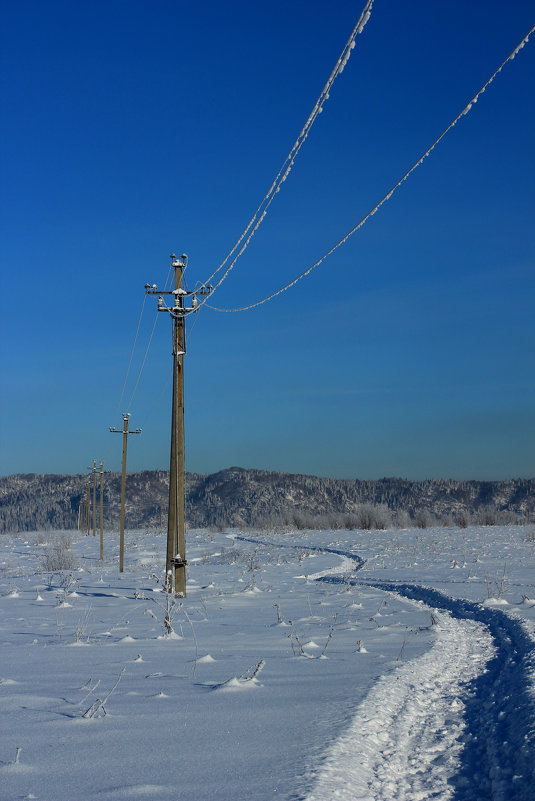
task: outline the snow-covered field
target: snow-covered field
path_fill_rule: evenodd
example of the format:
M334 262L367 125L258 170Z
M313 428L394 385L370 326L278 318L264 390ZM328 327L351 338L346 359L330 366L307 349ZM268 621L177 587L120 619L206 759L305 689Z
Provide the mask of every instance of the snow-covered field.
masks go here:
M279 797L288 801L462 799L466 801L531 801L535 796L535 530L534 526L386 531L273 533L192 531L188 538L188 597L171 608L171 632L164 624L167 598L160 588L166 537L156 532L128 532L125 573L118 574L117 535L106 534L105 562L99 560L98 538L72 533L75 567L50 573L42 570L52 542L65 536L64 532L3 536L0 540L0 794L1 800L88 801L143 798L152 801L260 801Z

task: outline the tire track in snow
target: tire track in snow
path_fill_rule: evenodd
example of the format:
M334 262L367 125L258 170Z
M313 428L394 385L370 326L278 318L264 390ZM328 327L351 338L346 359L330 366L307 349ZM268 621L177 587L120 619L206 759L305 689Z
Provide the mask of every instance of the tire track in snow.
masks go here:
M503 612L463 599L454 599L436 590L419 585L369 580L365 585L404 596L445 613L436 643L427 653L380 678L356 712L353 723L327 753L315 784L305 801L422 801L432 798L456 801L532 801L535 797L535 698L531 687L535 670L535 645L521 623ZM354 560L356 571L365 564L361 557L342 550L312 546L311 550L328 552ZM316 577L318 581L347 583L347 577L334 574Z

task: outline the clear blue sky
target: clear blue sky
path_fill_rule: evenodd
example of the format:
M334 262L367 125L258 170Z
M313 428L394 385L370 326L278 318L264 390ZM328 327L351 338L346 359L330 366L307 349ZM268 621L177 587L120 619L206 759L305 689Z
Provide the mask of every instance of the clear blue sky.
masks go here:
M121 439L107 430L122 423L117 408L146 282L164 284L171 251L189 254L188 282L206 279L245 227L301 129L361 11L363 1L182 2L169 0L2 0L3 183L1 325L2 363L0 472L83 472L95 457L112 470L120 467ZM423 477L498 478L535 475L535 263L534 220L535 42L533 38L442 143L368 224L309 277L279 298L252 311L228 315L202 310L189 337L186 374L187 469L204 473L235 465L344 477ZM376 0L372 16L261 229L212 302L230 307L254 301L301 272L365 215L441 132L535 22L534 2L485 0ZM130 438L128 470L168 467L171 386L152 410L170 373L170 321L161 314L140 383L130 407L132 426L143 425L143 435ZM126 408L155 316L155 298L147 300L121 413Z

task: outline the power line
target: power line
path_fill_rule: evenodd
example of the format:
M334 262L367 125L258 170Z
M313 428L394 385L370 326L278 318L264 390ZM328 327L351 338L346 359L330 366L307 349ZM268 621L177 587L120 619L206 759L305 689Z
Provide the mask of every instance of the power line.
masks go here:
M168 271L166 279L164 286L164 291L166 291L168 287L168 284L172 275L172 263L171 263L168 269Z
M469 101L461 111L419 159L410 167L398 181L369 212L332 247L315 262L291 281L269 295L260 300L242 307L232 308L222 308L206 305L210 309L221 312L236 312L248 310L263 304L283 293L307 276L329 256L342 245L367 222L407 179L415 169L421 165L439 143L464 115L468 113L486 89L494 80L508 62L514 59L520 50L524 47L535 30L534 25L527 34L478 91ZM220 284L216 284L215 289Z
M158 312L156 314L152 328L147 345L134 387L130 396L127 406L127 411L130 409L133 399L140 381L141 377L148 354L153 336L158 318Z
M127 367L122 387L120 396L115 413L114 417L118 417L117 416L123 397L132 362L133 356L138 335L146 299L147 295L144 295L141 309ZM140 380L147 357L153 336L158 315L156 315L145 352L136 380L134 387L127 405L127 412L130 408ZM169 267L164 286L166 289L171 275L171 267Z
M127 367L122 387L120 396L114 417L116 417L118 413L124 393L131 365L137 338L139 331L144 308L146 296L144 296L138 321L136 331L133 342Z
M272 184L254 214L245 230L224 259L203 284L207 285L232 257L236 253L228 267L215 285L214 289L218 288L225 279L247 247L266 215L268 209L274 198L289 175L296 157L309 134L311 128L317 117L322 111L335 80L343 71L355 46L356 36L362 32L370 17L374 0L367 0L363 10L351 34L307 120ZM198 307L205 305L203 300Z
M172 371L170 371L157 396L152 406L143 421L141 427L142 429L146 427L147 422L152 416L155 410L160 402L172 376ZM193 321L190 326L188 331L184 330L184 337L188 342L192 331L198 319L198 315L194 314L193 317Z
M146 427L146 423L151 417L159 403L167 387L172 376L172 370L170 370L167 378L164 384L161 389L159 394L157 398L144 420L141 426L142 429Z

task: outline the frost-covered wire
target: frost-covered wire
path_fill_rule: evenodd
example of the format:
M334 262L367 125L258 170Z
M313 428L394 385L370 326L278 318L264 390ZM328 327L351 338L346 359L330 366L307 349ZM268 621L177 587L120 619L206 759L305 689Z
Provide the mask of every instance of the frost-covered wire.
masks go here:
M164 291L166 291L168 287L168 284L172 273L173 265L171 260L166 279L164 286Z
M117 417L120 407L127 381L131 365L137 338L139 331L144 308L145 303L146 299L146 295L145 293L143 300L135 334L126 371L117 407L115 413L114 418Z
M404 174L398 181L369 212L332 247L315 262L291 281L276 291L260 300L242 307L225 309L207 305L210 309L221 312L235 312L248 310L263 304L288 290L308 275L364 225L408 178L415 169L421 165L439 143L464 115L466 115L507 63L515 58L519 51L524 47L535 30L534 25L527 34L478 91L469 101L461 111L433 143L423 154Z
M158 317L158 311L157 311L152 328L145 352L138 374L136 381L128 402L127 408L127 412L129 411L140 380L150 347L156 325Z
M343 71L355 46L356 36L362 32L370 17L374 0L367 0L363 10L338 60L291 150L282 165L268 191L262 200L246 228L225 258L204 283L209 284L216 274L232 259L227 268L214 287L215 290L220 286L245 250L264 219L271 203L290 173L296 157L305 141L316 118L322 111L335 80ZM204 305L204 301L199 305Z
M114 417L117 417L124 394L125 389L131 366L136 343L139 331L145 303L147 296L148 295L144 294L142 305L133 342L127 367L120 395ZM127 405L127 411L129 410L140 379L148 353L156 325L157 315L156 315L145 353L143 359L134 387ZM164 286L166 290L172 270L172 264L170 264Z
M143 421L140 428L144 429L148 420L151 418L163 395L169 383L173 373L172 369L171 369L164 384L163 385L153 405Z

